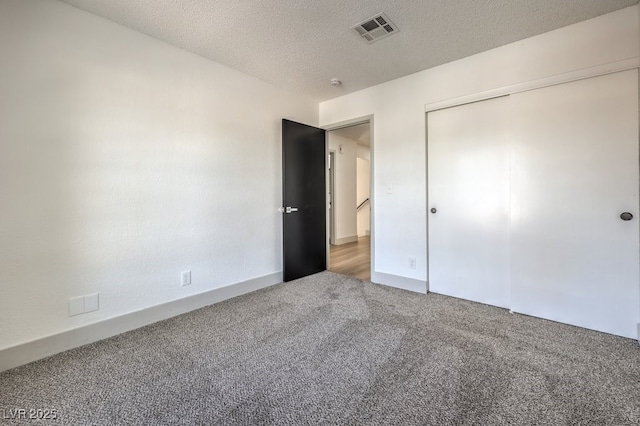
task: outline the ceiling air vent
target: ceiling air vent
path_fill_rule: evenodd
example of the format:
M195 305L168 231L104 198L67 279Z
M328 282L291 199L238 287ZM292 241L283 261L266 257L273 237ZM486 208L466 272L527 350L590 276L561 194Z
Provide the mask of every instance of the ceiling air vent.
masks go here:
M357 31L359 35L365 39L368 43L372 43L385 37L398 32L398 28L390 21L386 15L382 14L378 14L368 19L353 27L352 28Z

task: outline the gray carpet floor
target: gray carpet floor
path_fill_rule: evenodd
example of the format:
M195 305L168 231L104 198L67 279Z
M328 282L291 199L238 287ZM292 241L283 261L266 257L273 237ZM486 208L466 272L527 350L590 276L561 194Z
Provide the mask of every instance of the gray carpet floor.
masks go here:
M432 294L425 296L324 272L304 279L277 285L5 372L0 374L0 423L38 423L6 419L12 409L57 410L57 419L49 424L187 424L241 424L494 425L640 425L640 347L636 341L515 314L502 309Z

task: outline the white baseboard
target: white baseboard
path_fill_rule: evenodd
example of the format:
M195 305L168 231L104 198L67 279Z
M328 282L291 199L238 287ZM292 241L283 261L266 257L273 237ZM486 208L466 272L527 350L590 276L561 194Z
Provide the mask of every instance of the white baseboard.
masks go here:
M111 337L138 328L232 298L280 283L283 279L282 272L278 272L246 281L230 285L129 313L77 328L4 349L0 351L0 372L13 368L71 349Z
M378 272L373 272L371 281L374 283L402 289L423 294L427 294L427 282L425 281Z
M334 244L335 245L341 245L349 243L358 241L358 237L357 235L353 235L355 236L351 236L342 238L336 238Z

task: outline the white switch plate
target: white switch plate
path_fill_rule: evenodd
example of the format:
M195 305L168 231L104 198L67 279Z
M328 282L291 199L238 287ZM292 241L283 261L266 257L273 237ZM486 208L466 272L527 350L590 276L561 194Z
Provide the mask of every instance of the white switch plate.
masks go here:
M183 286L190 285L191 283L191 271L183 271L181 275L181 285Z
M70 298L68 302L69 316L75 316L84 313L84 297L82 296L78 296L80 297Z
M99 308L99 293L95 293L88 295L84 296L84 311L87 312L97 311Z

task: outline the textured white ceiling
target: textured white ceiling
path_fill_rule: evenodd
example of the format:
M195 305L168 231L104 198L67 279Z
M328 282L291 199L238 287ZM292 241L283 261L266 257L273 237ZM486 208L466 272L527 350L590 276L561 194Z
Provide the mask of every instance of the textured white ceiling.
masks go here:
M506 44L636 4L637 0L287 0L61 0L85 10L291 91L305 94L317 100L326 100ZM368 45L351 27L382 11L399 27L401 32ZM335 76L344 83L339 87L332 87L328 81Z

